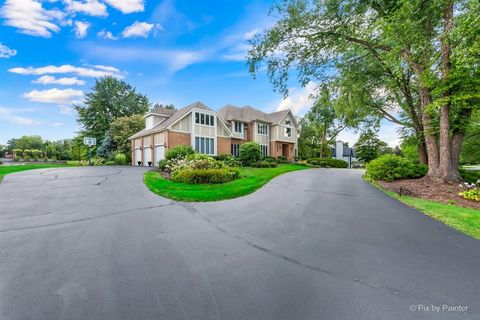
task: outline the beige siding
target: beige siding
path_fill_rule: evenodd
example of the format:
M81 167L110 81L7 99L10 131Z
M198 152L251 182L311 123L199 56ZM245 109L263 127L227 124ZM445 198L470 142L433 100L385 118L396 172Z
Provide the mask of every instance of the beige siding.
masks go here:
M159 133L158 133L154 135L154 145L163 145L165 142L165 133L163 132Z
M149 136L144 136L143 141L143 145L147 147L151 145L152 142L151 135L147 135Z
M210 137L215 137L215 128L210 126L200 125L195 124L194 126L195 130L195 136Z
M228 137L230 136L227 129L225 127L220 121L217 117L217 135L221 136Z
M185 132L190 132L191 114L189 114L189 115L185 117L172 126L172 130L176 131Z
M282 122L280 125L272 126L271 129L271 140L274 140L297 143L298 134L297 130L294 125L294 121L289 114ZM292 134L291 137L287 137L285 134L286 127L285 122L287 119L291 121Z
M141 138L137 138L133 141L135 141L134 143L134 147L137 148L141 147Z

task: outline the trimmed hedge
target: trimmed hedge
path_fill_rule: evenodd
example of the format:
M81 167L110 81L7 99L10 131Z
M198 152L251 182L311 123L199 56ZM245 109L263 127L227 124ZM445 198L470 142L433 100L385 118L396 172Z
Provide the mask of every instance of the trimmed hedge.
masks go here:
M276 162L266 161L260 161L262 162L253 163L252 162L251 167L262 168L272 168L277 167L277 163Z
M262 155L261 151L261 147L258 143L254 142L247 142L245 143L240 145L239 154L239 158L242 163L247 166L251 165L252 163L256 163L260 161Z
M393 181L398 179L413 178L419 178L425 175L428 171L428 167L424 165L414 165L409 159L396 155L388 154L379 157L369 162L366 166L367 172L373 180L378 180Z
M338 159L328 158L311 158L306 160L307 164L309 164L315 166L325 167L336 168L348 168L348 164L346 161Z
M126 155L122 153L117 153L116 155L115 153L114 160L115 164L120 165L125 165L127 160Z
M192 184L216 184L228 182L236 179L239 175L239 170L236 168L223 168L219 169L196 169L182 170L175 174L172 178L173 181L178 182Z

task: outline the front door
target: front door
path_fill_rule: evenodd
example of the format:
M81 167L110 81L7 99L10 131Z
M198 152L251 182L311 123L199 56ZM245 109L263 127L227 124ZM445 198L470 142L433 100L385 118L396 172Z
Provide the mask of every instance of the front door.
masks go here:
M289 145L287 144L283 144L282 147L282 156L288 158L289 156Z

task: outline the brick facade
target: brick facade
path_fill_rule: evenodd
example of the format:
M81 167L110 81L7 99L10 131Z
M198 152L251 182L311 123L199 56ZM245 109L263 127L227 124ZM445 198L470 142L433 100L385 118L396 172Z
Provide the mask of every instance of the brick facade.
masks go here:
M167 142L167 149L173 148L178 145L182 144L183 145L191 145L191 137L190 133L184 133L180 132L168 131L166 136L165 138Z
M231 154L231 144L233 139L225 137L218 137L217 135L217 155L227 154Z
M277 141L271 141L270 144L270 155L273 157L286 156L288 161L293 161L295 156L295 147L294 143Z

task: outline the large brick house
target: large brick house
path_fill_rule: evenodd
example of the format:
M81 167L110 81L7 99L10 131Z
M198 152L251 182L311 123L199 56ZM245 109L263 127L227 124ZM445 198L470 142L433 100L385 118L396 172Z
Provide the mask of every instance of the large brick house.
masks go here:
M166 150L180 144L191 145L193 149L200 153L212 155L230 154L238 157L239 147L243 142L254 141L261 145L263 155L275 157L283 156L292 161L297 154L297 124L293 115L289 109L271 113L266 113L248 106L242 108L229 105L225 106L216 112L200 102L196 102L178 110L168 109L158 107L151 110L144 116L145 122L145 128L129 138L131 142L132 165L142 164L147 166L150 161L154 166L164 157Z

